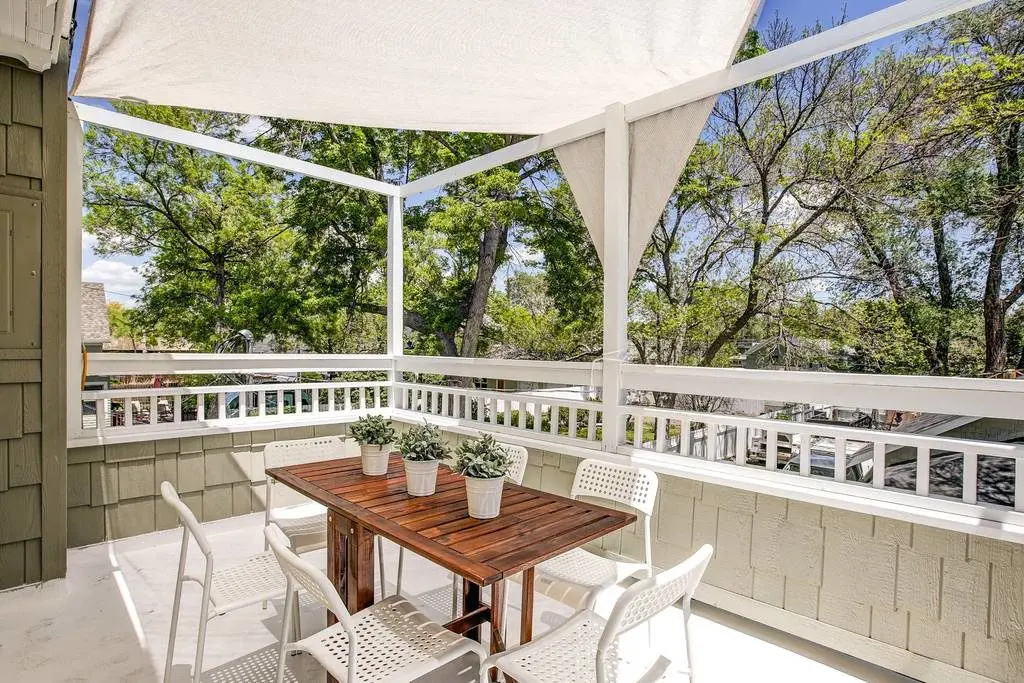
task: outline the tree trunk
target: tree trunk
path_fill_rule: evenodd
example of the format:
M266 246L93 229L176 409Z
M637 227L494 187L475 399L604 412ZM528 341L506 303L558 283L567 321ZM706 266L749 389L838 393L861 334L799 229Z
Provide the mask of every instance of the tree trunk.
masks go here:
M1004 372L1007 367L1007 343L1005 329L1006 308L1002 297L1003 279L1003 263L1009 245L1019 209L1019 194L1021 187L1021 175L1019 149L1021 123L1015 122L1009 126L1005 137L995 136L995 183L994 239L988 262L988 268L983 299L986 351L985 374L992 375Z
M932 229L937 272L938 276L940 318L939 325L936 335L934 357L936 365L933 369L933 373L944 376L949 375L949 357L951 341L951 321L954 304L953 282L950 268L948 248L942 216L935 216L932 221Z
M489 228L485 231L480 244L476 277L470 295L467 308L460 354L463 357L475 357L479 345L486 306L499 260L507 245L508 227L492 222Z

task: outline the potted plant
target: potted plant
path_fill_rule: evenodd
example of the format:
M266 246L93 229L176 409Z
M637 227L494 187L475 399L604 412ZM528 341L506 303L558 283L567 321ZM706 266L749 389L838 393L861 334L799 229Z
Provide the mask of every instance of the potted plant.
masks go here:
M361 452L362 472L367 475L382 475L387 473L388 467L388 460L395 434L391 421L380 415L368 415L361 418L350 427L350 434L361 445Z
M398 445L404 461L408 493L412 496L429 496L435 492L438 467L439 461L449 456L451 449L443 442L439 427L425 424L421 426L414 426L398 437Z
M470 516L479 519L490 519L499 515L504 478L511 464L507 452L495 442L493 436L486 434L478 438L463 442L457 450L454 469L465 477L469 511Z

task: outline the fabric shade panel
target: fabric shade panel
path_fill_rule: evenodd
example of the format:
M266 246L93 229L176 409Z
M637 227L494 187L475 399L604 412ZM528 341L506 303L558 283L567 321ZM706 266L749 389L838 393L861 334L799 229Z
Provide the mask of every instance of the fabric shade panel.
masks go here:
M139 0L94 0L74 95L113 99L121 98L210 110L347 124L408 129L518 133L542 133L603 112L609 103L631 101L728 66L759 2L755 0L517 0L418 0L237 0L158 2Z
M630 173L628 248L628 278L632 278L636 272L654 228L665 209L666 204L711 112L717 97L713 96L684 105L630 124ZM598 254L603 261L604 241L604 134L600 133L559 147L554 150Z

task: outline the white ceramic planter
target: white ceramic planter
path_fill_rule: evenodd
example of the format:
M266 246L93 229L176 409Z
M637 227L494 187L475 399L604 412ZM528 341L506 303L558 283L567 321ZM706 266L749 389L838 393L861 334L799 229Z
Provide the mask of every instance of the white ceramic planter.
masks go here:
M438 461L418 461L404 460L408 493L412 496L429 496L435 493L438 465Z
M490 519L498 516L500 510L504 477L498 477L487 479L482 479L470 477L465 477L468 501L469 515L474 518L481 519Z
M363 474L376 476L386 474L388 470L388 463L389 457L392 447L390 444L382 446L365 444L360 446L362 469Z

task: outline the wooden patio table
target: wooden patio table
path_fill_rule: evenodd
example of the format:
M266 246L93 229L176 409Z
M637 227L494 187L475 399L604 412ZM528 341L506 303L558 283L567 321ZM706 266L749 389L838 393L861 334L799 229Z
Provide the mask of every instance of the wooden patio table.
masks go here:
M412 497L407 494L403 462L397 453L391 455L387 475L364 476L359 457L290 466L266 470L268 475L328 508L328 574L352 613L374 604L373 536L380 535L464 578L463 615L445 626L479 641L481 625L490 622L490 652L504 651L502 635L505 579L522 572L522 605L521 642L532 640L534 567L541 562L635 522L636 515L505 482L500 516L486 521L469 518L464 479L443 465L439 467L436 494L426 497ZM480 588L491 587L490 607L480 601Z

